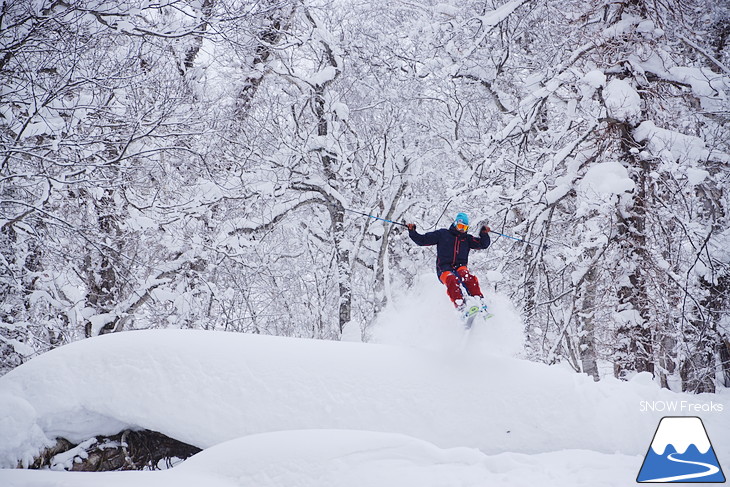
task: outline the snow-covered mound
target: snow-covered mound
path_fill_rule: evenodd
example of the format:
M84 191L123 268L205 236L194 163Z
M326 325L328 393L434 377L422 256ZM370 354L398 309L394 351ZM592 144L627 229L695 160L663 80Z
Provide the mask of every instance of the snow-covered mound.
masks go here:
M697 397L674 394L649 383L606 380L598 383L569 371L512 358L485 355L477 348L446 351L427 351L387 345L334 342L204 331L157 330L113 334L70 344L38 357L0 378L0 460L3 467L13 467L18 459L28 461L43 445L60 436L77 442L98 434L111 434L128 427L154 430L202 448L255 434L308 429L355 430L401 434L432 443L439 448L468 447L489 455L505 452L529 454L570 449L643 456L661 414L640 413L640 401L703 400ZM720 413L704 418L713 439L730 439L730 423ZM714 445L722 453L730 450Z
M480 487L487 485L497 487L534 486L547 487L600 486L611 487L627 484L626 479L633 479L641 463L640 457L572 450L534 455L507 453L489 456L470 448L441 449L424 441L397 434L342 430L303 430L252 435L209 448L171 470L151 472L112 472L100 473L15 470L0 470L0 481L4 487L158 487L293 487L430 487L453 485Z
M725 395L691 396L662 391L643 374L629 383L606 379L599 383L561 367L550 367L515 358L522 349L520 318L507 299L491 292L488 299L494 318L478 323L468 336L459 326L443 289L431 276L423 276L407 294L396 297L369 331L369 343L332 342L216 332L167 330L127 332L77 342L31 360L0 379L0 466L10 468L19 460L27 462L44 446L61 436L77 443L98 434L113 434L127 428L147 428L205 449L171 470L160 472L112 472L98 474L0 469L0 485L9 487L174 486L343 486L353 487L466 485L529 486L627 485L635 478L659 420L667 412L646 412L645 404L722 403ZM730 424L720 412L703 416L721 463L730 463Z
M544 485L546 470L556 479L569 479L575 470L575 461L590 465L593 469L607 469L607 458L614 472L591 485L617 485L616 480L627 474L633 476L637 458L621 455L606 455L572 450L538 455L512 454L508 453L488 456L475 449L465 448L441 449L427 442L401 435L357 431L310 430L257 435L229 442L200 453L181 466L181 473L203 474L207 472L215 472L225 478L238 480L240 485L275 486L279 485L371 487L442 486L448 485L485 486ZM237 462L238 458L247 458L246 463ZM241 482L240 479L249 479L255 482Z

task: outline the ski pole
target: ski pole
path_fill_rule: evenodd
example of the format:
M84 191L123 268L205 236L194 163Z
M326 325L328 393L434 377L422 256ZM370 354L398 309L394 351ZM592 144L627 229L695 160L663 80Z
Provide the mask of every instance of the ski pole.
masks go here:
M547 249L547 245L542 245L522 239L515 237L507 235L494 231L489 230L491 231L489 232L509 239L510 239L530 245L536 246L540 246L544 249Z
M366 213L353 210L346 208L344 210L354 213L362 215L367 217L386 222L407 227L406 223L402 223L375 216Z

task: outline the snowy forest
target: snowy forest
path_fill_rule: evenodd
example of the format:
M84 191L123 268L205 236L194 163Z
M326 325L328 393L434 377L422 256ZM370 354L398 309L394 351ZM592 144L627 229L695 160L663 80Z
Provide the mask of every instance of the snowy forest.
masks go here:
M403 227L355 213L416 224L421 232L448 226L458 210L472 216L472 232L482 224L531 244L493 235L490 249L473 254L470 264L486 289L507 296L522 316L527 358L548 364L563 363L598 380L607 372L621 379L649 371L664 388L701 394L730 384L730 4L715 0L394 0L386 2L360 0L3 0L0 21L0 374L50 349L96 335L146 328L190 328L337 340L345 333L368 340L373 318L423 275L433 279L433 251L413 245Z

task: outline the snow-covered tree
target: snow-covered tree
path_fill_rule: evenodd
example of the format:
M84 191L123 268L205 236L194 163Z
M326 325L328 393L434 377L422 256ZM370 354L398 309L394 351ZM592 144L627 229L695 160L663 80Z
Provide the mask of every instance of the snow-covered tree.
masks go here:
M116 6L100 0L46 1L4 2L1 21L0 217L3 368L13 367L32 354L86 336L127 329L174 326L336 339L345 331L367 336L371 322L417 274L432 269L432 253L412 246L402 228L358 213L416 223L423 232L445 225L456 211L467 211L475 222L528 243L493 235L493 247L471 261L486 287L508 295L523 314L529 356L550 363L564 361L597 379L610 371L622 378L649 371L665 386L703 393L730 381L728 211L728 110L730 90L727 6L707 0L667 1L468 2L464 0L352 4L343 0L270 1L208 0L129 1ZM485 283L488 269L501 281Z

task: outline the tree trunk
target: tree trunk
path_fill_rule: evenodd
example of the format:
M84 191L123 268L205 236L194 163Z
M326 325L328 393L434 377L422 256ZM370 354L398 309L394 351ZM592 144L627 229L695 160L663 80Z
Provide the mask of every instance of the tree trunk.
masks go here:
M595 304L595 297L597 289L597 273L594 265L592 265L584 276L584 280L581 286L581 301L579 305L578 320L579 351L582 371L593 378L596 381L600 380L597 362L597 357L595 345L595 326L594 322Z
M294 9L284 4L280 8L272 1L271 10L264 20L266 25L256 35L258 43L256 47L251 66L245 66L252 74L246 77L245 82L238 95L236 103L236 114L238 118L244 118L249 111L255 95L265 76L265 66L272 56L277 45L281 40L292 16Z
M330 207L330 213L332 220L332 227L334 239L336 263L336 279L338 286L339 295L338 306L338 316L339 332L341 335L345 327L351 321L352 301L351 271L349 246L346 237L344 229L344 208L340 205Z
M727 388L730 387L730 340L726 337L722 339L719 347L719 352L720 364L722 372L722 382L723 386Z
M625 161L635 185L630 207L626 208L618 213L618 236L622 259L617 278L621 283L618 290L619 310L622 320L616 332L618 343L614 372L617 378L625 378L633 372L654 372L653 354L654 340L650 322L649 303L646 278L646 271L650 263L646 238L648 198L648 175L650 170L648 161L642 160L630 151L638 145L631 134L631 127L623 122L620 126L621 134L621 143Z
M87 303L99 314L110 313L119 302L121 293L118 271L120 267L117 256L120 249L116 247L123 236L118 224L115 212L114 190L106 189L98 201L90 195L89 198L94 207L99 231L99 240L106 244L95 247L87 254L84 261L88 291L87 296ZM117 331L112 324L104 325L100 330L94 330L91 323L87 322L85 326L85 333L86 337Z
M725 382L727 380L730 366L727 362L727 356L723 361L723 348L727 354L727 340L720 336L718 329L720 317L727 308L728 300L728 286L730 278L723 276L713 283L701 277L700 284L707 296L699 303L700 307L696 311L697 316L688 322L684 332L687 352L680 365L680 375L682 379L682 391L695 393L716 392L715 382L716 370L716 357L719 356Z

